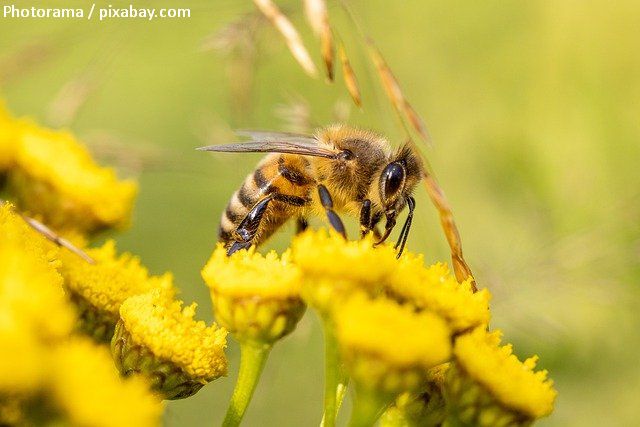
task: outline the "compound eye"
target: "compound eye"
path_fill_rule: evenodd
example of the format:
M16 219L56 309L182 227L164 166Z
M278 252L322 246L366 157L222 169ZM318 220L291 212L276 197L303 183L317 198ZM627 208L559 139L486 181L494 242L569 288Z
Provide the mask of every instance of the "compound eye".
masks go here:
M394 199L403 186L405 178L405 172L403 167L397 163L391 163L385 168L381 177L384 200Z

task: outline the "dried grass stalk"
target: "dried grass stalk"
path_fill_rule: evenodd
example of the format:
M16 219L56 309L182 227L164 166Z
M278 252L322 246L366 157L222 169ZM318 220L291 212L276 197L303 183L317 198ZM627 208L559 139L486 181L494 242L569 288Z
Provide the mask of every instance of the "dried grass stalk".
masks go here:
M428 174L424 180L425 186L431 200L434 205L439 212L441 224L450 248L454 273L458 281L461 282L473 276L470 268L464 259L462 249L462 244L458 229L454 220L450 205L438 183L432 175ZM477 291L475 280L471 281L473 292Z
M317 70L309 54L303 44L298 32L290 21L271 0L253 0L257 7L283 36L288 47L294 57L304 70L308 74L313 77L317 77Z
M322 58L325 64L328 80L333 82L334 76L334 45L332 33L329 21L329 17L325 0L304 0L304 8L307 19L312 29L316 35L320 37Z
M386 93L396 111L400 116L404 115L408 120L411 125L424 141L430 143L430 138L425 124L423 120L407 100L403 93L397 80L388 65L371 39L367 39L370 56L375 66Z
M12 211L19 216L31 227L46 238L57 245L65 248L69 250L85 260L87 262L91 264L95 264L95 261L84 251L76 246L68 240L60 236L44 224L39 221L25 215L19 212L13 207ZM4 200L0 199L0 206L6 203Z
M354 103L359 107L362 105L360 92L358 83L353 69L344 48L344 44L340 43L338 48L339 56L342 66L343 78L348 91Z

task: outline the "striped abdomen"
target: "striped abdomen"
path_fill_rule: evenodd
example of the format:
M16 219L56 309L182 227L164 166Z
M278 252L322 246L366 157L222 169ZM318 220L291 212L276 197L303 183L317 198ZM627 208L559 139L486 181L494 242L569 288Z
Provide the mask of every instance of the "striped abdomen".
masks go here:
M315 185L315 181L312 177L312 170L309 160L299 155L283 154L268 154L258 165L254 172L246 177L240 189L234 193L222 216L219 231L219 240L227 246L235 241L235 231L240 224L257 202L269 195L274 196L261 220L257 231L251 241L255 245L260 245L290 218L302 215L306 202L310 197L310 193Z

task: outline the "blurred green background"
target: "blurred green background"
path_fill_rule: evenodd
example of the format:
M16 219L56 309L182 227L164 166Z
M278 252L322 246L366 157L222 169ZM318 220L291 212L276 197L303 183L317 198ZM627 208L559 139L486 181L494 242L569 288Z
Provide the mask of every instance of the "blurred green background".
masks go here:
M542 367L549 369L559 391L555 413L539 425L555 426L638 425L640 381L639 283L640 231L640 3L635 0L550 1L355 1L349 2L367 34L373 36L416 109L426 118L435 146L425 151L453 206L468 259L480 285L492 291L493 327L503 329L521 357L539 353ZM121 249L138 253L153 272L174 271L184 301L198 301L200 318L212 321L210 301L199 272L215 244L218 219L230 195L260 157L256 155L213 155L193 151L196 146L229 141L228 129L242 127L284 130L306 124L319 125L342 119L381 131L398 143L403 135L377 84L377 78L366 65L362 40L341 9L330 1L332 21L346 44L361 84L365 109L352 108L341 81L330 87L322 79L310 80L293 60L279 36L269 26L245 14L255 10L249 0L136 1L135 7L191 7L191 19L143 21L122 19L107 22L45 19L0 19L0 87L10 109L48 125L70 127L104 162L117 165L122 176L139 176L141 191L132 228L117 237ZM247 426L315 426L321 417L322 377L322 340L317 320L309 312L295 333L275 347L246 418ZM238 348L230 343L230 375L211 384L190 399L167 404L165 425L217 425L222 418L238 366ZM425 253L429 261L448 260L448 252L434 210L421 187L417 195L418 215L408 248ZM299 2L283 1L279 3L298 27L319 66L318 46L304 21ZM86 2L69 0L64 2L15 2L18 7L86 6ZM285 248L292 234L291 226L278 235L267 247Z

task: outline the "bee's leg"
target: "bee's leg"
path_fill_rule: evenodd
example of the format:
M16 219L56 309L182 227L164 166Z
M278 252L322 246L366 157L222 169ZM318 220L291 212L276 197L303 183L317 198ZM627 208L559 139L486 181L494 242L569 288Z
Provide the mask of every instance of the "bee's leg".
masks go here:
M362 203L360 214L360 230L361 238L364 238L371 230L371 202L369 199L365 199Z
M400 257L404 249L408 236L412 223L414 213L415 205L415 199L412 197L407 197L407 203L409 212L404 224L397 242L394 246L394 250L399 248L397 258Z
M252 241L258 231L261 221L267 210L269 203L274 200L293 206L301 207L309 203L309 200L298 196L285 195L276 193L271 193L256 203L245 217L239 224L234 233L235 242L228 248L227 255L230 255L239 250L243 249L247 249L252 245Z
M303 232L307 229L309 225L307 220L306 218L301 216L297 218L296 225L296 234L299 234Z
M236 240L229 248L227 252L228 256L241 249L248 249L251 245L253 239L259 228L260 222L267 209L268 205L274 197L274 194L269 194L254 205L237 227L234 233L234 239Z
M383 214L382 213L378 213L373 216L371 223L371 229L373 230L373 234L376 241L380 240L382 236L382 234L378 226Z
M332 227L339 233L346 238L346 233L345 228L341 219L333 209L333 202L330 193L324 185L320 184L318 186L318 191L321 203L324 208L329 221Z

